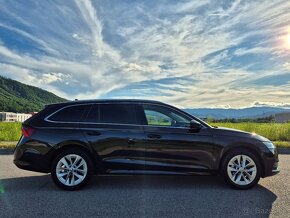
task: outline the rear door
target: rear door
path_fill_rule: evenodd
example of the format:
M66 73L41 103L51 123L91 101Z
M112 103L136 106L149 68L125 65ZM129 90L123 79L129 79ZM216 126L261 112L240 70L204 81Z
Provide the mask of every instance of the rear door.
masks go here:
M144 126L144 132L147 139L146 148L146 166L147 170L156 171L168 171L176 173L201 172L206 171L212 168L213 158L213 154L216 148L213 143L213 139L211 133L206 127L197 132L192 132L189 127L191 118L180 112L172 108L161 105L143 104L143 111L144 115L148 124Z
M83 121L81 125L89 143L94 151L95 151L102 164L102 168L111 173L129 173L133 171L144 169L144 133L141 126L137 125L135 109L136 105L129 103L102 103L98 104L93 104L87 116Z

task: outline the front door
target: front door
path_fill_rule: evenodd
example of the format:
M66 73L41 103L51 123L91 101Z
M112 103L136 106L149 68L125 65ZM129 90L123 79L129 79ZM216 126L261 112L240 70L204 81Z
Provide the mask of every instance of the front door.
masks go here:
M144 104L143 109L147 121L147 125L144 126L144 134L147 139L146 144L146 169L152 171L179 173L204 172L212 168L213 160L213 155L216 151L216 147L213 143L213 138L208 128L204 127L200 131L196 132L191 131L190 126L191 118L179 111L169 107L160 105Z

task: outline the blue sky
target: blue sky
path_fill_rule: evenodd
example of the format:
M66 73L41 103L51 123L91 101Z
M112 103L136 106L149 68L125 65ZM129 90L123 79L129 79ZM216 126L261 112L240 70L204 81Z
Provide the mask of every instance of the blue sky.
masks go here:
M200 0L196 1L154 0L139 1L123 0L91 1L87 0L29 1L10 1L0 0L0 75L48 90L68 99L115 98L135 98L156 99L182 107L241 107L266 105L281 106L290 104L290 1L268 0L220 1Z

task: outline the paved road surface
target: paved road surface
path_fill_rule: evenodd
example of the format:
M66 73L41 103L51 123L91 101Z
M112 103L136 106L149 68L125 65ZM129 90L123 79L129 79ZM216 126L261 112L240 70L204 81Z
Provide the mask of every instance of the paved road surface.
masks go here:
M195 176L191 177L181 176L177 177L171 176L95 176L87 188L76 192L66 192L59 189L53 184L49 175L20 170L12 164L13 155L0 155L0 217L74 217L142 217L239 217L243 216L250 217L290 217L290 155L280 155L280 167L282 171L279 175L261 180L258 186L247 191L232 190L225 185L220 177L208 176Z

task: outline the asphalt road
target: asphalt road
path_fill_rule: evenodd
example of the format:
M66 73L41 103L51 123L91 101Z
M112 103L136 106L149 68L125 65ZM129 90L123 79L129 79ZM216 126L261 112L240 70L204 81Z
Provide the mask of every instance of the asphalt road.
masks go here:
M243 216L250 217L290 217L290 155L280 155L280 174L269 178L261 179L258 186L250 190L245 191L233 190L226 186L221 177L206 176L95 176L86 189L74 192L68 192L58 189L52 182L50 175L35 173L18 169L12 163L13 155L0 155L0 217L106 217L182 217L239 217Z

